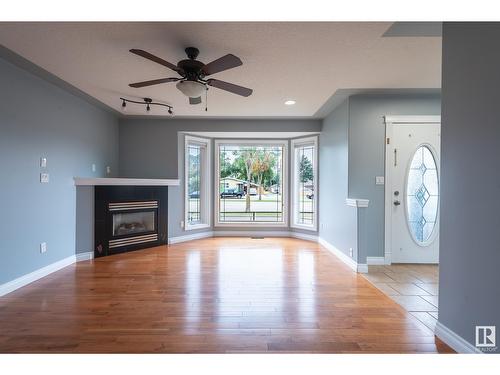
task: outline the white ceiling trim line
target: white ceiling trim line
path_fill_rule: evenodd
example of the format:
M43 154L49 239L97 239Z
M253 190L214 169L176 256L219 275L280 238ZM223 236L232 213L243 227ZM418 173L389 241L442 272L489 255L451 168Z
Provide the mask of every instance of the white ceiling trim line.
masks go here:
M191 132L183 132L186 134L200 136L210 138L233 139L286 139L306 136L315 135L319 134L321 132Z

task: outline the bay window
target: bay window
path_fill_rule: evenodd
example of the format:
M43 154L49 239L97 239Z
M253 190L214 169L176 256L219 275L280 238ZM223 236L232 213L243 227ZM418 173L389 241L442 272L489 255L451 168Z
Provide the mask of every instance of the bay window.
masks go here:
M292 140L292 183L292 220L291 227L313 230L317 230L317 198L318 200L317 184L318 144L317 137L311 137L307 138L297 139Z
M210 226L210 152L210 141L207 139L194 137L186 135L185 140L185 230L189 230L203 228Z

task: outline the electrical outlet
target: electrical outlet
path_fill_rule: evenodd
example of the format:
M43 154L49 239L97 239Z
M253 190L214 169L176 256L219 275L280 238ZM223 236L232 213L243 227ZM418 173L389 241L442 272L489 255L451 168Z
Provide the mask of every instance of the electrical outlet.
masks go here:
M91 167L92 171L92 172L96 172L96 165L94 164L93 163Z
M353 255L353 248L349 248L349 255L352 259Z
M42 168L46 168L47 166L47 158L43 157L41 157L40 160L40 167Z
M184 221L181 221L180 223L180 227L183 228L184 228Z
M42 242L41 244L40 242L40 253L45 253L47 250L47 246L46 242Z
M376 176L376 179L375 184L378 185L384 185L385 181L385 177L383 176Z
M108 166L106 168L106 173L109 174L111 173L111 168L112 167Z
M40 183L49 183L49 174L47 173L40 173Z

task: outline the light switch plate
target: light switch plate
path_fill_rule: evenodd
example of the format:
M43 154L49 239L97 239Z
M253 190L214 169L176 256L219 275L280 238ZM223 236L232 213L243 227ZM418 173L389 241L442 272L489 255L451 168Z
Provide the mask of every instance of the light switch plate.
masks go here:
M112 167L108 166L106 168L106 173L109 174L111 173L111 168Z
M92 172L96 172L96 165L94 164L93 163L91 167L92 171Z
M383 176L376 176L376 185L384 185L385 181L385 177Z
M41 157L40 160L40 167L42 168L46 168L47 166L47 158L43 157Z
M40 182L43 183L49 183L49 174L47 173L40 173Z
M46 242L42 242L41 244L40 242L40 253L45 253L47 250L47 246Z

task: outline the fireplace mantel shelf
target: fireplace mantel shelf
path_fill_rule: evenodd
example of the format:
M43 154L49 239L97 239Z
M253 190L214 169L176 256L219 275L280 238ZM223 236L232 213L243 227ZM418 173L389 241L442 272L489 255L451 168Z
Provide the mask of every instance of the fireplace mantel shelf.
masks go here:
M180 184L178 179L148 179L126 178L94 178L74 177L74 181L76 186L177 186Z

